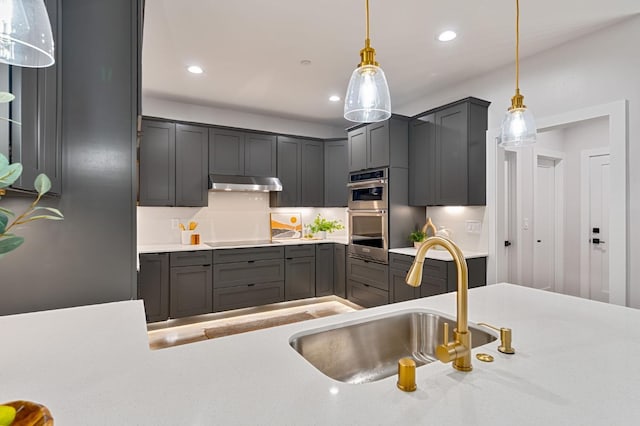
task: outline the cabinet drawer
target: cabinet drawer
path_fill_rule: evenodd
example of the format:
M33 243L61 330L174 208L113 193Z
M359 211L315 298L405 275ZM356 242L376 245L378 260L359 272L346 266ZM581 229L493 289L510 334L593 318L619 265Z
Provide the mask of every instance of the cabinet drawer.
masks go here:
M453 261L449 262L437 260L429 259L425 259L424 263L423 272L423 277L427 276L446 279L447 277L447 264L449 263L454 264L455 269L455 264Z
M349 300L356 304L368 308L388 304L389 302L389 295L388 291L381 290L372 286L352 280L348 280L347 291Z
M315 256L315 244L309 244L305 245L289 245L284 247L285 251L285 258L306 257Z
M389 253L389 268L392 269L408 272L415 258L412 256L393 253Z
M349 258L347 262L347 279L356 281L376 287L382 290L388 291L389 287L388 282L388 266L385 265L358 259Z
M174 252L170 253L170 267L182 266L186 266L209 265L212 263L212 253L208 250L203 251L196 251Z
M278 282L251 284L240 286L214 289L213 304L214 312L256 306L284 301L284 281Z
M213 258L214 264L253 261L272 259L282 259L284 256L284 247L255 247L253 248L230 249L216 250L214 251Z
M278 260L263 260L222 264L214 264L214 273L213 284L214 288L241 286L251 284L280 281L284 281L285 275L284 259Z

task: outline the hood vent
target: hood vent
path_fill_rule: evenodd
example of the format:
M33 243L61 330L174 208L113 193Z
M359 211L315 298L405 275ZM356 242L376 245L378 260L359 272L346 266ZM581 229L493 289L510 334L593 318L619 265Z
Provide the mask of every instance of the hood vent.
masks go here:
M209 177L209 190L214 191L238 191L259 192L282 191L282 185L280 180L275 177L257 177L245 176L221 175L211 174Z

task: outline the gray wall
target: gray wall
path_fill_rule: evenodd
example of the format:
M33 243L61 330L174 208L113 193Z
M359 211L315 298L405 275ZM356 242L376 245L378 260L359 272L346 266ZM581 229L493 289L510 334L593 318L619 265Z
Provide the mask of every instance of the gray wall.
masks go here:
M62 44L63 100L63 196L49 199L43 204L60 208L66 216L63 222L35 222L15 232L27 238L23 246L0 259L0 315L130 299L135 295L135 128L137 83L136 70L135 0L63 0L63 37ZM33 198L13 194L1 200L2 206L21 212Z

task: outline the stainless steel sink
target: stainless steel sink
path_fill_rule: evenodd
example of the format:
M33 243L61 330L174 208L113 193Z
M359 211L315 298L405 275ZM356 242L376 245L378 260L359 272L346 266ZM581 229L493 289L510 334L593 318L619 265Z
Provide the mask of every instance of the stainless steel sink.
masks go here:
M290 340L290 345L318 370L335 380L355 384L376 381L396 374L398 359L411 356L419 366L436 361L435 352L437 345L443 342L443 323L449 323L451 331L456 327L455 319L428 310L412 310L399 312L372 319L368 318L358 322L335 326L329 329L312 330L293 336ZM472 333L472 347L480 346L496 340L496 336L469 324L469 328Z

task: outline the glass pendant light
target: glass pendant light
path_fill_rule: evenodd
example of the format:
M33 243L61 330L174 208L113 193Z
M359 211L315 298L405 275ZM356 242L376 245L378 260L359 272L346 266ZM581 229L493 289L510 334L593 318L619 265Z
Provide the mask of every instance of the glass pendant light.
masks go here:
M366 31L365 46L360 52L361 62L352 74L345 97L344 114L345 119L355 122L368 123L386 120L391 116L391 104L389 90L385 75L383 71L375 60L375 50L370 46L369 29L369 4L366 0Z
M512 104L505 116L502 122L501 129L501 136L499 145L503 147L520 147L532 145L536 142L536 126L532 112L523 103L524 97L520 94L519 85L519 0L516 0L516 89L515 94L511 100Z
M12 65L35 68L46 67L54 64L54 46L51 27L44 0L0 0L0 62Z

